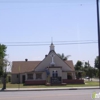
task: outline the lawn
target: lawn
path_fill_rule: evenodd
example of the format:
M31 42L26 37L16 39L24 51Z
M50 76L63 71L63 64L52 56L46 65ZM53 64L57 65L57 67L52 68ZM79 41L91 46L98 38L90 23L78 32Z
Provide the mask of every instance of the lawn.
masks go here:
M20 87L21 88L46 88L50 87L48 88L57 87L79 87L92 86L98 86L99 84L99 82L91 81L85 81L85 84L72 84L74 85L70 84L61 86L51 86L39 85L35 85L25 86L22 84L20 84ZM18 84L15 84L7 83L7 88L18 88L19 86ZM2 88L2 84L0 84L0 88Z

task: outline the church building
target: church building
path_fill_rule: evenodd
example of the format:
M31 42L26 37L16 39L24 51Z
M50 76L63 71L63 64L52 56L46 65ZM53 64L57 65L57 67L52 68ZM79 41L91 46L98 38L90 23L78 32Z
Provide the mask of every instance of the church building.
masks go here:
M53 43L52 42L50 46L50 50L47 56L46 54L45 57L42 61L28 61L28 59L25 59L25 61L14 61L12 62L11 83L14 84L19 83L23 83L27 85L43 85L48 83L52 85L53 84L64 84L62 83L71 84L82 84L85 82L82 80L76 79L75 71L74 67L73 62L72 60L67 60L65 61L60 58L56 53L55 51L55 47Z

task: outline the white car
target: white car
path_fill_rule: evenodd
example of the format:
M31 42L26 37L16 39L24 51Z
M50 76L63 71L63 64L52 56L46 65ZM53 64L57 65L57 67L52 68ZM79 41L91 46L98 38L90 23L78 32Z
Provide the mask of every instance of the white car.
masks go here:
M86 77L86 79L90 79L90 77Z

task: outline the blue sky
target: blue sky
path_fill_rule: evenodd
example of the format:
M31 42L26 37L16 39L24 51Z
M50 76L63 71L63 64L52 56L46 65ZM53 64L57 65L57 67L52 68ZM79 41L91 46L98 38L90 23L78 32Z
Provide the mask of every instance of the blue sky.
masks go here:
M97 28L96 5L95 0L51 0L46 1L42 0L43 1L37 0L38 1L26 0L0 0L0 43L2 43L8 45L8 44L4 42L43 42L47 41L50 45L51 37L53 37L53 41L63 41L93 40L97 40ZM93 67L95 58L98 54L98 44L96 43L94 44L85 44L65 45L55 45L55 51L58 53L63 53L66 55L72 55L69 59L73 60L75 65L77 60L88 61L88 59ZM10 61L23 60L27 58L30 60L42 60L49 51L49 45L44 45L40 46L8 46L7 49L7 54L9 54L9 59ZM56 44L55 42L53 43Z

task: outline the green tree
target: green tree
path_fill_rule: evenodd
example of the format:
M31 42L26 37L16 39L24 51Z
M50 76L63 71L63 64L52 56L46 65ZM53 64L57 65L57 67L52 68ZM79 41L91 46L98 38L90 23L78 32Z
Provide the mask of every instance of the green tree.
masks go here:
M77 79L81 78L82 79L83 74L82 76L83 66L83 62L78 60L75 65L75 69L77 73L76 74Z
M90 66L89 61L87 62L85 62L83 70L86 74L86 76L89 76L88 73Z
M93 67L89 67L88 69L88 73L87 74L91 79L92 81L93 75Z
M76 64L75 65L75 70L78 71L82 71L83 69L83 62L78 60Z
M97 76L98 70L98 69L94 67L93 70L92 75L93 73L93 77L100 77L98 76L100 75Z
M98 55L95 59L94 66L99 69L99 57Z
M3 74L3 70L4 72L3 68L5 65L5 60L4 60L6 55L6 51L7 47L5 45L1 45L0 43L0 78Z
M69 59L68 58L71 56L69 55L65 56L64 53L60 54L58 53L57 55L63 60L65 61Z
M96 77L99 78L99 70L96 70Z
M3 59L0 59L0 78L3 74L3 66L2 68L3 64Z
M82 77L86 77L86 72L84 70L82 73Z
M87 63L86 61L83 69L84 69L84 72L86 72L86 76L90 77L92 81L93 76L94 77L96 77L96 74L98 69L95 67L91 67L91 65L89 64L89 60Z
M76 72L81 72L82 73L82 77L86 77L87 76L91 78L91 81L93 77L98 77L99 76L98 71L98 69L94 67L91 67L90 63L89 65L89 61L84 63L84 66L82 61L77 61L76 65L75 63L75 68ZM77 76L78 76L78 75L77 74Z
M6 89L6 73L4 73L4 67L7 67L8 60L4 57L6 57L6 51L7 47L5 45L1 44L0 45L0 78L2 75L3 79L3 88L1 89Z

